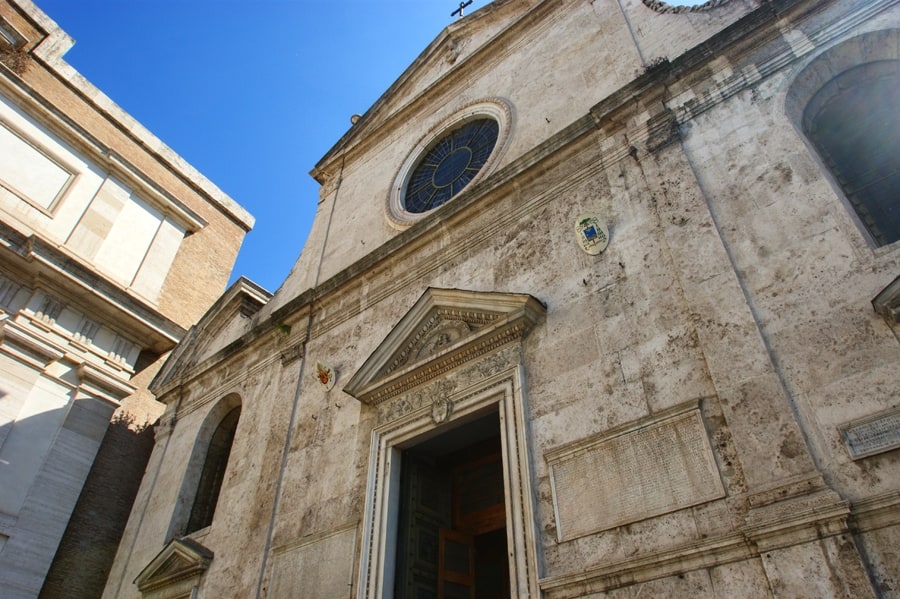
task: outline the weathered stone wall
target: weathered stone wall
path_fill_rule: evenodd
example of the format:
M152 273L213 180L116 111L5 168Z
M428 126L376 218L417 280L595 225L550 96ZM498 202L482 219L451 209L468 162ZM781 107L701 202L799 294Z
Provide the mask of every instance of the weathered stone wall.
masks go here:
M219 347L158 384L169 405L164 426L105 597L138 597L133 581L170 539L172 519L183 507L188 456L203 444L202 431L213 403L237 392L244 408L215 519L209 529L190 535L216 554L199 583L200 594L280 597L348 584L350 596L376 596L381 540L391 536L389 515L391 462L418 439L380 446L391 431L434 420L420 435L438 434L472 378L498 376L496 363L519 368L523 387L512 394L525 417L504 429L505 463L532 495L509 497L516 482L507 477L508 524L526 528L509 532L517 589L537 584L543 597L722 596L890 597L896 590L900 467L896 449L853 460L839 430L865 416L879 415L896 402L899 348L890 324L872 310L871 300L898 275L900 245L871 248L785 109L793 80L816 55L857 35L900 26L900 14L890 3L785 2L773 7L729 2L709 13L662 14L635 0L625 6L661 39L707 40L702 46L644 71L634 51L613 52L626 27L614 3L529 3L534 29L523 28L521 52L499 52L475 66L465 90L450 70L430 87L414 88L441 106L433 116L396 123L379 113L377 127L333 151L319 167L325 183L311 238L292 275L268 306L227 334L183 349ZM496 172L404 231L394 230L383 215L388 190L407 152L446 117L476 98L506 97L514 112L511 140ZM527 294L542 302L546 312L522 340L491 350L499 357L446 366L438 361L469 346L455 346L374 375L367 370L392 334L417 335L406 320L430 288L490 294ZM585 254L572 233L575 220L584 213L600 215L610 230L610 245L599 257ZM385 404L359 395L361 372L384 384ZM338 383L328 391L315 377L317 360L335 369ZM412 100L396 114L423 115L428 102ZM335 559L333 569L315 561L316 550ZM432 412L434 398L452 402L447 412ZM873 39L859 38L860 57Z
M400 105L401 98L386 97L370 125L365 118L354 127L358 128L349 157L365 151L366 155L346 162L323 161L319 166L327 180L340 178L339 197L333 212L326 199L321 207L301 257L285 283L286 291L276 298L270 309L314 284L311 278L318 270L322 244L326 243L320 281L329 278L398 234L383 216L392 183L409 151L424 136L438 132L443 121L469 103L497 96L506 100L514 107L509 145L496 168L507 166L587 113L591 106L642 73L645 67L632 41L622 11L611 2L570 2L560 11L558 2L542 2L525 11L521 2L511 30L494 36L489 43L458 62L453 69L435 84L436 73L441 73L441 56L429 56L418 76L432 82L411 101ZM706 32L735 18L731 7L722 15L716 11ZM325 243L327 227L337 222L354 231L354 235L328 235ZM684 17L668 17L673 35L682 35ZM473 33L459 32L457 36L478 38L480 24ZM659 18L663 17L641 4L638 10Z
M184 484L185 476L193 476L194 484L204 456L195 454L196 434L218 423L210 413L223 398L237 395L242 411L216 513L216 522L227 521L227 525L206 529L191 535L205 545L221 546L236 535L241 537L242 552L229 552L221 564L225 573L216 589L225 596L253 596L257 583L259 562L264 553L269 521L278 478L285 432L288 425L299 360L282 367L280 353L269 351L277 342L267 337L271 344L246 352L221 371L179 390L182 400L169 406L156 431L156 447L147 468L143 485L136 499L131 523L119 547L119 558L110 575L106 591L109 596L134 596L136 590L132 582L144 564L148 563L172 537L183 535L194 492ZM138 564L137 571L122 572L121 566ZM135 519L139 525L140 538L136 538ZM192 431L194 435L181 434L181 430Z

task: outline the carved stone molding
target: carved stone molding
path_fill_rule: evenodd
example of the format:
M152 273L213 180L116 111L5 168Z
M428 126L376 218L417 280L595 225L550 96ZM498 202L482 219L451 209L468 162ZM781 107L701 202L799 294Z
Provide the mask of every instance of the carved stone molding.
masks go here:
M165 547L141 572L134 581L144 599L173 599L186 596L199 585L200 578L207 569L214 556L213 552L190 538L171 540Z
M482 376L497 365L492 366L479 369L473 365L468 374L451 381L442 379L414 392L384 403L378 408L386 410L372 434L370 460L363 533L363 548L359 571L359 597L374 599L387 596L383 583L385 572L392 570L395 541L388 533L392 505L396 505L389 496L397 491L390 481L397 478L402 459L401 447L424 434L430 434L438 428L494 408L499 412L504 446L503 459L504 480L508 486L507 527L511 531L511 597L539 597L537 577L538 569L532 490L533 484L527 448L525 406L522 392L523 368L518 364L489 376ZM439 413L442 422L436 422L435 406L445 402L448 411ZM505 348L506 360L519 355L516 348ZM477 383L469 385L469 381L478 379ZM483 362L491 362L490 357L485 357Z
M77 366L77 371L80 387L87 392L115 405L129 395L135 392L136 387L129 382L112 375L89 363L85 362Z
M459 389L469 388L492 376L515 367L521 360L519 347L507 347L494 354L487 356L429 384L384 400L377 405L378 423L384 423L398 419L429 406L433 406L436 402L448 397Z
M800 497L788 502L769 504L765 514L752 515L745 526L735 533L707 538L661 551L636 556L623 560L603 564L595 568L545 578L539 581L544 599L573 599L595 593L605 593L631 585L734 562L756 558L768 551L848 533L849 506L832 492L821 491L810 496ZM875 518L896 509L896 497L886 497L877 506L873 506L868 513L877 514ZM806 486L805 482L800 482L787 492L792 492ZM783 512L776 517L773 509Z
M851 506L851 521L854 529L861 532L875 530L882 528L900 525L900 492L892 491L887 493L855 502Z
M526 411L523 392L522 337L544 316L545 307L530 295L478 292L429 288L361 367L343 390L377 410L377 423L372 434L358 596L373 599L387 595L397 540L387 533L397 506L396 484L405 445L478 414L493 410L498 411L502 437L504 480L508 494L507 527L510 532L510 562L511 596L538 596L536 538L529 453L527 448Z
M404 393L481 358L523 338L544 315L546 309L537 299L525 294L489 293L429 288L378 347L343 389L364 403L376 406L388 400L401 401Z
M62 358L66 354L63 349L38 336L23 326L8 318L4 318L0 323L0 345L3 351L27 363L31 363L42 369L51 363Z
M474 314L468 321L464 319L454 320L445 320L448 316L452 319L453 315L441 314L441 310L435 310L433 314L423 326L419 334L417 334L391 363L382 374L388 374L408 363L410 359L414 362L422 360L440 352L442 348L447 347L467 336L479 325L474 321L478 318L485 318L488 322L498 315Z
M445 398L438 398L433 401L431 413L432 421L436 424L440 424L448 421L452 411L453 405L451 401Z
M281 363L283 367L302 358L304 354L303 349L303 344L297 343L282 351L281 350L280 357Z

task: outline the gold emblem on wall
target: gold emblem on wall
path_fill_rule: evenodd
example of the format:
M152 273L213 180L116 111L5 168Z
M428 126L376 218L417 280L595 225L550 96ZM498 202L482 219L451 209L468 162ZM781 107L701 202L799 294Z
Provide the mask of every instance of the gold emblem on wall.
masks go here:
M320 383L324 388L327 391L331 390L334 386L336 379L336 371L327 364L321 361L316 361L316 376Z

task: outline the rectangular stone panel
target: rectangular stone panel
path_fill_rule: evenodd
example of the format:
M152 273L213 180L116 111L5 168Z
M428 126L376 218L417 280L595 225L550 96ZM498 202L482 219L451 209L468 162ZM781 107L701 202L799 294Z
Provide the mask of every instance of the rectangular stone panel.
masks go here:
M895 409L849 423L839 430L851 456L854 460L900 447L900 409Z
M162 214L151 205L132 193L126 200L112 224L95 257L95 262L115 277L130 284L145 258L163 219ZM116 182L124 192L128 189L120 183Z
M699 410L692 409L653 420L642 422L614 433L592 438L547 454L556 516L558 540L564 541L724 497L724 491Z
M133 289L152 301L156 300L175 257L185 234L185 229L172 221L168 218L164 218L161 222L157 233L144 259L132 284Z
M270 597L274 599L291 599L299 597L306 599L332 599L350 596L357 530L355 526L312 539L308 541L276 550L274 555Z
M50 210L56 199L60 196L74 176L69 170L0 122L0 155L4 158L0 163L0 184L18 196L45 210Z

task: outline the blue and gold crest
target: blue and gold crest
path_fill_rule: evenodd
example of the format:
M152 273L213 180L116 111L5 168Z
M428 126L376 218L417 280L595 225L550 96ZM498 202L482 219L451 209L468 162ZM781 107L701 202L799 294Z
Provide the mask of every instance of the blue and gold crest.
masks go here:
M576 219L575 228L576 236L583 250L590 255L597 255L603 252L607 247L609 243L609 233L606 225L595 216L583 214Z

